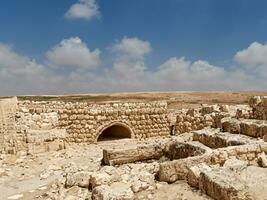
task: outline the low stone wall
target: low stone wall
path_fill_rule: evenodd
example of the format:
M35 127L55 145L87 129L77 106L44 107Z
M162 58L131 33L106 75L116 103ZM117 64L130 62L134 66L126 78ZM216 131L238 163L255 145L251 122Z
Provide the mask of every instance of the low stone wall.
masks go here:
M159 173L158 180L172 183L178 180L185 180L189 171L190 167L197 165L201 163L205 163L209 165L218 165L222 166L227 159L236 158L240 160L248 161L252 163L257 161L261 153L267 153L267 143L256 143L254 144L249 144L237 146L232 146L224 148L220 148L215 150L206 151L206 153L202 155L198 156L190 157L183 159L181 159L160 163Z
M9 98L0 100L0 153L15 153L17 147L16 140L14 140L14 136L16 133L15 119L15 115L17 107L17 98L15 97L13 98Z
M176 118L176 122L174 126L175 128L175 134L177 135L188 132L196 130L200 130L207 127L217 128L221 128L221 120L222 118L231 116L232 117L236 117L237 113L239 114L239 117L243 117L247 115L249 108L247 105L236 105L232 106L224 105L202 105L202 106L196 109L183 109L175 112Z
M167 102L153 102L145 103L141 102L131 103L124 103L120 102L96 104L85 102L79 102L73 103L73 102L41 101L23 101L19 103L19 111L17 114L17 128L18 132L24 132L28 129L44 130L53 128L66 129L67 133L66 142L87 142L89 143L96 142L100 134L107 128L113 125L119 125L125 127L130 130L132 138L146 138L156 136L167 136L170 134L168 118L167 117Z

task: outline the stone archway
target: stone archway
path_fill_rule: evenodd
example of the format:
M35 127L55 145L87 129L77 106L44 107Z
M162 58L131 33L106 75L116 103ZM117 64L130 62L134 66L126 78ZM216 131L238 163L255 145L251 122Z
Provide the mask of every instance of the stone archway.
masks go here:
M97 139L96 137L97 142L99 141L112 140L116 140L126 138L131 138L133 137L133 133L131 129L127 124L119 122L113 122L108 125L104 126L98 133Z

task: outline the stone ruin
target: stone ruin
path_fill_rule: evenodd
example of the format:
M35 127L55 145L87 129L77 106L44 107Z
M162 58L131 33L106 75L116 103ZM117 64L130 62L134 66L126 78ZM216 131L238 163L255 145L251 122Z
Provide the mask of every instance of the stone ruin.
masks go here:
M95 170L87 169L66 168L63 180L56 187L69 191L73 188L84 188L89 191L89 198L99 200L153 199L153 192L146 196L139 195L143 192L159 190L163 183L174 184L178 181L184 180L191 187L210 198L220 200L267 199L267 194L267 97L254 97L249 100L249 105L203 105L196 109L169 110L166 102L113 102L93 104L88 102L21 101L15 98L0 100L0 153L5 154L18 154L23 151L30 155L61 150L67 148L72 144L93 144L100 145L106 141L118 141L124 137L136 141L130 144L108 147L104 146L102 150L101 165ZM50 199L67 199L62 193L58 194L47 193ZM78 199L87 199L83 197Z
M55 150L64 148L64 142L73 143L94 143L100 140L105 140L120 138L135 138L139 139L160 136L164 137L169 136L169 126L167 116L167 102L133 103L111 103L95 104L84 102L78 102L74 103L70 102L38 101L17 101L16 98L1 100L0 105L1 110L0 117L0 122L1 128L0 137L3 141L2 144L7 144L4 146L0 146L0 152L7 153L15 153L21 151L26 151L29 153L38 153L46 151L50 149Z

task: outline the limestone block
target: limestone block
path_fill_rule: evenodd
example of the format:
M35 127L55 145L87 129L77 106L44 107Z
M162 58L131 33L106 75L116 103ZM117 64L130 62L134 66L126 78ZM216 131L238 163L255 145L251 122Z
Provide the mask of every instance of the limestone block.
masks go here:
M239 134L240 132L240 122L239 120L227 117L228 118L223 118L221 121L222 126L222 130L225 132L229 132L235 134Z
M108 165L113 165L129 163L139 161L143 161L147 160L158 159L164 156L164 151L163 153L164 145L152 144L148 145L144 145L135 147L133 147L126 149L119 149L115 150L111 149L104 149L103 152L103 162Z
M66 187L70 187L77 186L87 188L89 188L89 185L92 172L79 171L79 172L72 173L68 173L66 176L66 181L65 183Z
M99 186L93 189L92 194L92 200L129 200L133 200L134 199L134 195L131 189L124 184L118 183L116 186L115 184L112 186L107 186L105 185ZM119 185L120 184L122 185Z
M172 183L178 180L186 180L189 169L192 166L197 165L201 163L208 162L206 161L210 158L206 155L201 155L203 156L198 156L181 159L177 160L169 161L161 163L159 169L159 173L158 177L159 181L163 181L165 182Z
M104 172L100 173L95 173L91 174L90 183L91 187L94 188L98 186L105 185L107 185L111 183L112 179L112 177L108 174Z
M200 173L204 171L210 171L212 170L209 166L204 163L200 163L200 164L193 166L188 169L187 180L187 182L190 186L198 188L199 186L199 181Z

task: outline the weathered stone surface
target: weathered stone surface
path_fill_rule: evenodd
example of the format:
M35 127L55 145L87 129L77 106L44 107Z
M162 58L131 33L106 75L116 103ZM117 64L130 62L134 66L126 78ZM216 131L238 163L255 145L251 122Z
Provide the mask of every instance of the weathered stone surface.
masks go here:
M255 137L255 138L259 137L263 138L264 135L267 134L267 124L266 122L261 120L247 119L240 120L232 118L226 118L222 119L222 130L225 132L229 132L235 134L243 134L248 136Z
M42 153L50 151L56 151L61 150L65 148L65 142L63 140L59 140L57 139L55 140L50 142L36 143L31 143L27 144L27 153L31 155Z
M66 175L66 184L65 182L66 187L78 186L81 187L85 188L89 188L90 179L91 179L92 172L79 171L81 172L69 173Z
M266 188L267 180L267 176L266 169L261 168L253 166L246 167L233 170L224 167L218 168L208 172L200 172L200 182L199 186L201 190L213 198L218 200L245 199L253 199L257 200L264 199L267 195Z
M164 149L166 148L166 144L147 144L149 145L144 145L135 147L128 149L122 149L110 150L104 149L103 152L103 160L104 164L111 165L116 165L121 164L130 163L138 161L143 161L155 159L159 159L164 156Z
M197 165L201 163L205 163L207 161L208 157L207 155L204 155L200 156L192 157L176 160L172 161L168 161L160 164L158 179L160 181L169 182L167 183L172 183L178 180L185 180L187 176L189 168L192 166Z
M127 185L118 183L119 184L114 184L111 186L104 185L94 188L92 192L92 199L95 200L132 200L134 199L134 195L132 191Z
M201 129L203 130L195 131L193 133L193 140L194 140L198 141L211 148L221 148L229 146L243 145L244 144L253 142L253 140L249 137L242 135L233 134L226 132L220 132L220 130L218 129Z
M98 186L105 185L107 185L111 183L112 181L112 177L108 174L104 172L100 173L94 173L91 175L90 184L92 188L94 188Z
M235 157L241 160L255 161L259 155L267 150L267 143L262 143L258 144L251 144L236 146L230 146L226 148L217 149L212 151L206 151L206 153L200 156L190 157L187 158L160 163L159 173L158 177L160 181L163 181L171 183L180 180L185 180L187 176L190 167L197 165L201 163L205 163L209 165L217 165L215 164L223 165L227 159Z
M209 148L198 142L183 142L176 140L170 141L166 140L166 141L158 143L147 144L143 145L139 145L135 147L127 148L123 149L119 149L103 150L103 163L109 165L116 165L120 164L131 163L139 161L154 160L158 160L163 158L172 160L177 159L193 156L201 155L210 150Z
M17 152L21 144L20 143L16 143L16 125L15 116L17 108L17 98L15 97L13 98L1 99L0 102L0 153L9 153L13 154Z
M28 129L26 132L26 139L27 143L36 143L47 142L52 141L56 139L65 139L67 134L65 129L59 129L41 130L34 130Z
M193 166L188 169L187 178L187 182L190 186L198 188L199 186L199 181L200 173L203 171L210 171L212 170L209 166L204 163L200 163L200 164Z
M227 132L235 134L239 134L240 132L240 121L236 119L227 117L228 118L223 118L221 121L222 126L222 130L225 132Z

